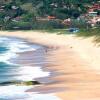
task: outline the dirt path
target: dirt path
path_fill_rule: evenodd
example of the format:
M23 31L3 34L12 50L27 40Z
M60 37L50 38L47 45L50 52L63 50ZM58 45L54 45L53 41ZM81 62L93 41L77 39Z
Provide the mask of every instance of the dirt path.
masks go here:
M47 64L46 67L50 70L51 70L55 71L56 75L54 75L54 77L47 78L47 80L51 80L51 82L46 84L45 86L34 89L34 91L38 91L38 90L42 93L46 93L46 92L50 93L52 92L63 100L100 100L100 54L99 56L100 51L100 47L95 46L94 43L92 43L93 38L85 39L76 37L72 35L62 35L50 34L38 32L0 32L1 35L14 36L25 38L29 40L30 41L44 45L50 47L48 48L53 48L53 50L47 52L47 59L53 61L51 66Z

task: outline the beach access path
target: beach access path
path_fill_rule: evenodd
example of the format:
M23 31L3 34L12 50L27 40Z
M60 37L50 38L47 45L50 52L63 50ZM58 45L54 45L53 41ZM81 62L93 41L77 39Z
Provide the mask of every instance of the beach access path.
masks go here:
M47 59L48 59L54 62L52 62L52 66L48 65L45 67L49 70L54 70L54 71L59 74L54 76L55 77L50 77L49 80L54 80L56 81L46 84L48 85L38 87L35 89L32 90L34 91L38 91L42 93L55 93L55 95L59 97L62 100L100 100L100 53L100 47L97 46L93 41L93 37L87 38L77 37L74 35L63 35L51 34L46 32L34 31L25 31L27 32L21 31L9 32L5 31L1 31L0 34L0 36L13 36L22 38L26 39L31 42L40 44L46 46L50 48L48 52L47 50Z

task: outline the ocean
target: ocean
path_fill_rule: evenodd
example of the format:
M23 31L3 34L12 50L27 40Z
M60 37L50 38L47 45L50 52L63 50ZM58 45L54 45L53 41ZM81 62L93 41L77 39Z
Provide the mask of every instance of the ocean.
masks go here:
M49 76L50 74L50 72L43 71L41 67L42 66L32 66L26 65L24 66L20 64L15 63L13 60L15 60L19 55L19 53L21 53L29 51L35 51L40 48L41 48L41 46L36 44L29 43L23 39L13 37L9 37L1 36L0 39L0 83L6 82L17 81L30 81L36 78L45 77ZM27 90L31 88L33 88L33 86L18 85L13 85L11 84L7 85L0 85L0 100L61 100L52 94L40 94L32 92L24 92Z

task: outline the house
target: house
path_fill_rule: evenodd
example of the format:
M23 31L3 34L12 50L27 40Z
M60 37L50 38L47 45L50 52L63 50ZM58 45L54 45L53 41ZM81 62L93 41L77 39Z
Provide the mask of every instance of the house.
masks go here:
M4 9L0 8L0 12L4 11Z
M12 19L13 22L18 22L23 18L19 16L17 17Z
M98 12L95 10L100 10L100 4L93 4L93 5L89 7L87 15L93 18L93 17L97 17L98 16Z
M0 12L4 11L4 7L6 6L0 5Z
M49 20L57 18L54 16L47 16L47 17Z
M0 4L3 4L11 2L13 0L0 0Z
M15 6L10 7L14 10L16 10L20 7Z
M88 12L94 12L96 10L100 10L100 4L93 4L93 5L89 7Z
M87 22L91 27L95 27L96 25L100 25L100 16L95 16L97 17L94 17L88 20Z
M65 19L62 23L66 25L70 25L71 23L71 19L69 18L67 19Z
M97 12L92 11L87 14L92 17L96 17L97 16Z

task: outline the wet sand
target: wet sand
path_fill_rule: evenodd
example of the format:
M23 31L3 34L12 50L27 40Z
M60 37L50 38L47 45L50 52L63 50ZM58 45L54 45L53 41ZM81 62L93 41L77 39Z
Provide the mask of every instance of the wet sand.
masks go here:
M33 31L28 32L24 32L18 31L20 32L0 32L0 35L9 36L14 36L27 39L29 41L35 43L40 44L44 46L48 47L48 49L45 49L45 58L47 62L47 63L42 64L44 65L43 69L46 70L51 71L51 76L49 77L35 79L39 81L44 84L42 85L37 87L29 90L27 91L31 91L43 93L53 93L60 98L62 99L60 100L100 100L100 57L99 53L100 51L100 47L95 46L94 43L92 43L93 38L84 39L82 38L76 37L73 35L60 35L52 34L37 32L31 32Z

